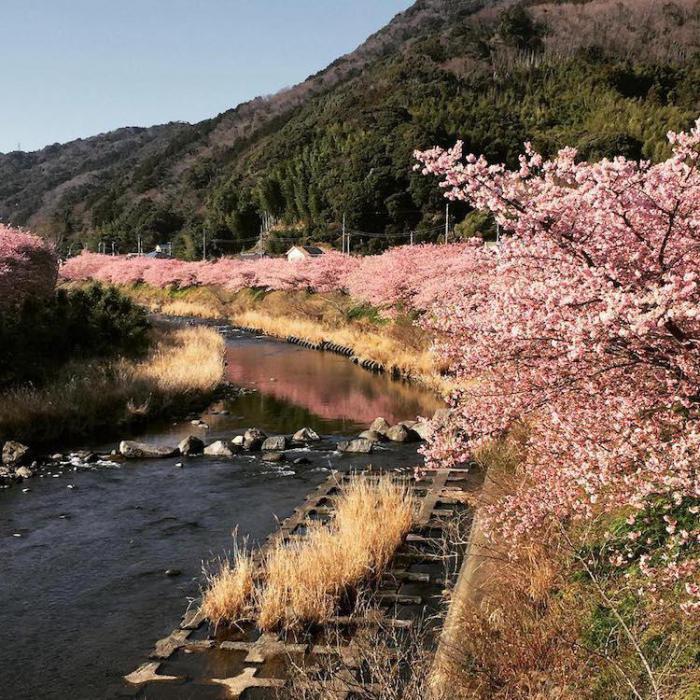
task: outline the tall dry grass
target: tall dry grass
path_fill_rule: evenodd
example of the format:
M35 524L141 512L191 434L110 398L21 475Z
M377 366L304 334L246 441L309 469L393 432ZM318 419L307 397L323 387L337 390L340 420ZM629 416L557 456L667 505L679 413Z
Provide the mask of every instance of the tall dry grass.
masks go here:
M238 552L233 561L222 564L207 580L202 607L205 616L216 626L223 621L236 622L244 611L252 613L262 630L301 628L326 621L337 613L344 603L351 602L360 584L378 579L412 525L415 507L411 492L406 485L397 483L389 476L382 476L378 480L359 477L349 485L338 499L333 520L327 525L314 522L305 538L285 544L280 542L271 547L263 556L254 591L252 581L254 575L250 557Z
M205 617L217 628L224 622L235 623L250 615L254 588L255 566L252 555L246 547L239 544L234 533L234 548L230 556L218 561L214 568L204 568L205 588L202 598L201 610Z
M225 341L215 330L204 327L188 327L161 333L154 349L147 360L136 364L133 369L134 377L139 381L144 381L164 397L175 397L187 393L211 392L220 382L224 371L223 359L225 346Z
M409 489L384 475L376 482L359 477L348 486L336 504L335 517L328 526L318 525L312 528L305 539L291 544L278 544L267 554L265 562L265 584L259 595L259 624L262 629L291 628L324 622L334 614L345 596L353 593L363 581L376 579L385 568L410 528L414 517L414 503Z
M0 395L0 437L36 442L43 442L86 434L100 428L114 428L167 413L178 406L184 407L214 390L224 377L224 340L214 330L205 328L186 328L174 330L159 330L154 333L152 351L141 361L120 360L108 362L74 362L69 365L50 383L41 387L26 386L9 390Z

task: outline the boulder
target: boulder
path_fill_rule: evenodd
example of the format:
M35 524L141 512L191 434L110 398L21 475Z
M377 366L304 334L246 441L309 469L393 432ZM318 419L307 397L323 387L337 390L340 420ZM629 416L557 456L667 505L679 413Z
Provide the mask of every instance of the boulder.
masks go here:
M155 446L133 441L122 441L119 446L119 451L124 458L129 459L148 459L167 458L179 455L179 449L165 446Z
M239 435L234 437L231 441L231 445L238 447L243 447L244 445L244 437L243 435Z
M386 440L385 436L373 430L367 430L360 433L359 438L367 440L373 443L381 442Z
M282 435L278 436L267 437L262 444L262 451L284 451L288 446L288 438Z
M16 441L9 441L4 444L2 451L2 464L8 467L15 467L22 466L30 462L32 458L32 453L31 448Z
M339 442L337 447L338 451L345 453L359 453L366 454L371 453L372 449L373 443L366 439L362 438L357 438L349 441L345 441Z
M424 441L428 439L432 435L433 429L432 424L428 421L419 421L413 426L412 431L416 433L420 439Z
M370 431L376 432L380 434L385 434L391 427L389 423L382 417L377 417L372 423L369 428Z
M203 454L205 445L203 441L198 437L190 435L180 442L179 446L180 453L185 456L196 455Z
M285 456L284 452L278 451L268 451L263 453L262 459L267 462L280 462L285 460Z
M204 448L203 453L208 456L224 458L230 458L234 456L233 450L223 441L219 440Z
M292 438L293 442L301 443L312 442L320 441L320 436L313 430L309 428L305 427L299 430L294 434Z
M403 425L404 426L408 429L410 430L414 428L414 427L418 422L419 421L409 420L405 420L403 421L399 421L399 425Z
M244 438L243 445L246 450L255 450L260 449L267 436L263 431L257 428L249 428L244 434Z
M24 479L28 479L33 477L34 473L31 469L25 466L21 466L15 470L15 475L20 478Z
M418 439L418 435L414 431L409 429L405 425L398 424L391 427L385 434L388 439L393 442L397 442L401 443L414 441Z

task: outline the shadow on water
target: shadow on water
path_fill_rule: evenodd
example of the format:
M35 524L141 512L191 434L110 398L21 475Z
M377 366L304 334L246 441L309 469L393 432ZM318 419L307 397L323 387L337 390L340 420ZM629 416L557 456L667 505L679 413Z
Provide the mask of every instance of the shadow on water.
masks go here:
M369 463L388 466L412 465L419 461L414 446L391 446L368 456L341 456L333 451L333 442L340 436L352 435L379 414L393 421L431 414L438 404L433 396L407 384L372 375L339 357L240 334L228 340L228 379L255 392L226 401L204 419L210 424L207 440L229 437L254 424L269 432L290 433L303 426L312 427L327 438L318 450L290 454L290 462L272 466L249 454L227 462L208 458L135 461L119 466L79 470L53 477L49 474L19 486L0 493L0 697L10 700L96 700L120 683L121 676L135 668L156 640L170 632L191 599L197 595L202 561L216 557L230 547L233 527L258 543L302 501L307 492L327 477L327 469L359 469ZM167 443L198 431L188 422L156 428L139 437L147 441ZM291 459L302 454L312 461L306 466L291 465ZM179 569L180 576L166 577L165 569Z

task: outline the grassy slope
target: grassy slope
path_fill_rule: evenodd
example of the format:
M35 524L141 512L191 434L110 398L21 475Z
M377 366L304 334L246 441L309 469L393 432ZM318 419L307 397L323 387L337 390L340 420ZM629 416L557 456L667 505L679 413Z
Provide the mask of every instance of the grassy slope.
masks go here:
M98 430L114 431L153 418L173 413L180 413L215 390L223 378L223 340L214 330L203 328L160 330L155 333L150 354L144 360L75 361L64 367L51 381L39 388L31 386L6 390L0 397L0 438L23 440L34 444L90 434Z

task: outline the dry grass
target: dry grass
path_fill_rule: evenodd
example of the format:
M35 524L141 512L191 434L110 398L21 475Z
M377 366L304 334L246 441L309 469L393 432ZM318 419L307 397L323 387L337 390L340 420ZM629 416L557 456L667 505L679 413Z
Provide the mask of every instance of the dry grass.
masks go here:
M168 303L159 308L159 312L167 316L186 317L205 319L219 319L220 316L216 308L201 302L178 299Z
M167 413L177 404L182 406L214 390L222 380L224 369L223 361L224 341L214 330L203 328L156 331L152 349L148 357L142 361L76 362L69 365L50 383L40 388L29 386L6 391L0 398L0 436L34 442L42 442L84 434L99 428L115 428L143 419Z
M414 502L409 489L386 475L376 480L359 477L348 486L338 500L334 519L327 525L314 523L306 537L287 544L278 543L266 552L255 584L254 565L249 554L236 549L233 559L220 563L217 570L208 576L202 607L205 616L214 624L238 621L244 613L257 617L259 627L264 630L300 628L324 622L336 614L342 604L352 599L360 584L378 579L410 528L414 517Z
M323 622L332 616L345 596L354 592L360 583L377 578L385 568L414 521L414 504L411 494L405 486L396 483L388 476L382 476L376 483L364 478L356 478L337 501L335 517L329 526L316 525L305 539L288 545L278 545L268 553L265 563L265 584L259 595L259 624L262 629L291 628Z
M224 373L223 359L225 343L222 337L215 330L204 327L189 327L163 333L150 357L133 368L135 378L150 385L163 396L178 396L190 392L211 392L220 382Z
M235 624L250 614L254 585L254 576L255 568L252 555L245 547L238 544L234 533L235 546L231 556L219 561L215 570L205 569L206 588L203 593L201 608L203 614L216 628L224 622Z

